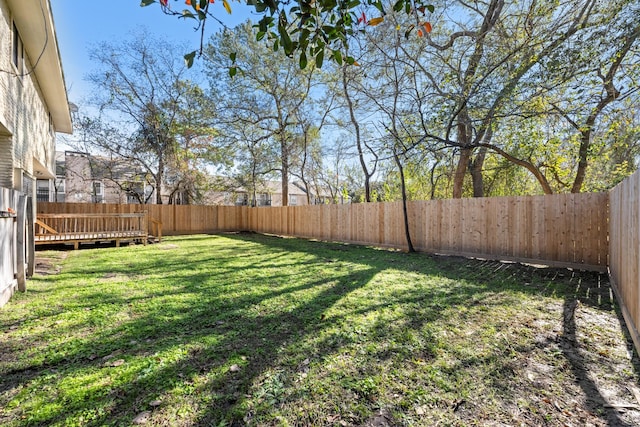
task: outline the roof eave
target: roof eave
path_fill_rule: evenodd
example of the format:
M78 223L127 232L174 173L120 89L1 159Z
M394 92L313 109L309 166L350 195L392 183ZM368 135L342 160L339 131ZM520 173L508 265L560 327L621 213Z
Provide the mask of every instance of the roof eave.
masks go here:
M34 69L33 71L40 87L46 104L51 114L54 126L57 132L72 133L72 124L61 58L59 52L53 17L49 0L39 1L7 0L8 5L19 32L26 52Z

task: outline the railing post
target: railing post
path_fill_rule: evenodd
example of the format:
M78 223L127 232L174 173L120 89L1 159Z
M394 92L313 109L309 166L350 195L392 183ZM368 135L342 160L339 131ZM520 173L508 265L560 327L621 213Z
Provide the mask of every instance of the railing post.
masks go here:
M142 231L143 237L143 243L146 247L147 243L148 238L147 219L147 215L148 211L146 209L140 217L139 215L139 221L141 221L141 226L140 230Z

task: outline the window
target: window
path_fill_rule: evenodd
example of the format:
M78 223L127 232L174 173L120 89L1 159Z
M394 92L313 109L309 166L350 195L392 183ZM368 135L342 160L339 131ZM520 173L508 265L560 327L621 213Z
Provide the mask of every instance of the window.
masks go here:
M289 205L292 206L298 205L297 204L297 196L295 195L290 195L289 198Z
M144 184L141 182L129 182L124 187L126 188L127 202L129 204L138 204L145 200Z
M24 55L24 51L23 44L16 26L14 22L13 27L13 36L12 57L12 61L17 71L17 73L21 75L23 73Z
M22 192L31 197L34 195L35 183L35 179L25 173L23 173L22 178Z
M271 206L271 195L267 193L262 193L258 195L258 201L257 205L260 206Z
M56 163L56 174L57 178L64 179L66 174L65 160L57 160Z
M56 178L55 183L54 181L55 197L55 201L58 202L64 202L65 200L65 182L64 178Z
M55 188L56 188L58 193L65 193L65 181L64 179L56 178L55 183Z
M50 195L49 180L36 180L36 198L38 202L50 202Z
M95 203L100 203L104 202L104 190L103 183L99 181L94 181L92 184L92 202Z
M236 202L235 204L238 206L244 206L248 205L248 194L246 193L241 193L237 195Z

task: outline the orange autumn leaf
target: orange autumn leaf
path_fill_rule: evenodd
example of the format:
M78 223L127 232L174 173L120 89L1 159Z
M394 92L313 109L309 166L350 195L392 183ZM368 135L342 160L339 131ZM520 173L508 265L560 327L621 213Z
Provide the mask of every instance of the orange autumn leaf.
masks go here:
M377 17L369 20L368 23L369 26L374 26L378 25L384 21L384 17Z
M420 29L418 29L417 32L418 37L423 37L423 35L424 35L422 30Z
M232 12L231 8L227 0L223 0L223 5L228 14L231 14Z
M421 24L425 31L425 35L427 33L430 33L432 30L432 24L431 26L430 22L425 22Z
M191 0L185 0L185 4L187 5L191 5Z

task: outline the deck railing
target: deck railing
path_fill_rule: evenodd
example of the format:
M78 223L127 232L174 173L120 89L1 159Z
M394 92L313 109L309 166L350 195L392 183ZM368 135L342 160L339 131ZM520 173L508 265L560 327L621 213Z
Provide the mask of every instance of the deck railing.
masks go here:
M76 250L81 242L115 241L118 247L121 241L137 241L147 245L148 235L147 216L145 212L140 213L94 214L37 214L35 240L36 245L63 243L73 243ZM156 225L159 235L161 235L161 225Z

